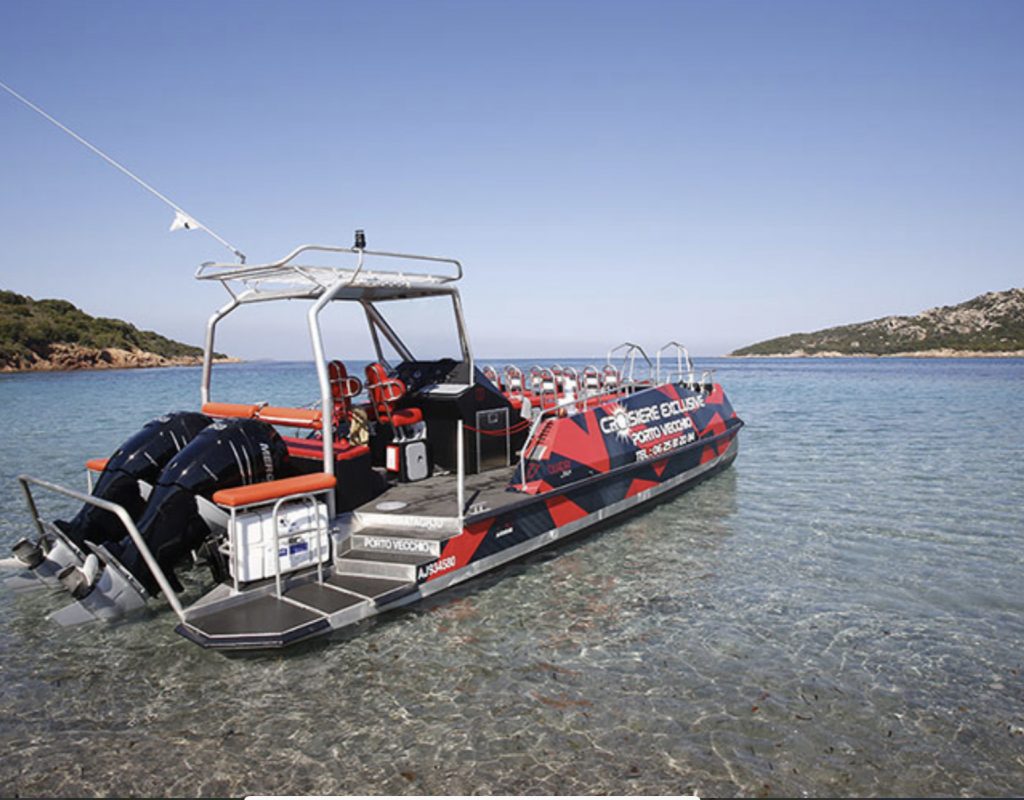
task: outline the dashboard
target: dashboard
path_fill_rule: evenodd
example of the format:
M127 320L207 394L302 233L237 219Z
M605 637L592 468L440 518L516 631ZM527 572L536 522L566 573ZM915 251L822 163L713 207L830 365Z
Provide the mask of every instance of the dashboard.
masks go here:
M395 375L405 383L407 392L412 393L431 385L445 383L456 379L455 374L462 363L450 358L446 358L435 361L404 361L395 368Z

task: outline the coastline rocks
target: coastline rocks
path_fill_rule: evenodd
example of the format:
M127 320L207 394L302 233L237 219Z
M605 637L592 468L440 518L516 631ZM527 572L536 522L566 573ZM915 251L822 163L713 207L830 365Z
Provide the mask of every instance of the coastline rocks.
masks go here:
M1024 354L1024 287L986 293L958 305L932 308L913 316L889 316L865 322L838 326L809 333L796 333L759 342L734 351L731 356L788 357L881 357L1019 357Z
M1024 357L1024 350L1008 351L979 351L957 350L947 348L921 351L913 351L890 353L844 353L836 351L809 352L798 350L786 353L742 354L730 353L726 357L732 358L842 358L1019 358Z
M138 349L130 350L118 348L95 348L69 343L52 343L41 353L33 352L0 365L0 372L49 371L66 371L88 369L121 369L200 365L202 361L202 356L183 356L167 357ZM238 359L216 359L220 362L237 362Z

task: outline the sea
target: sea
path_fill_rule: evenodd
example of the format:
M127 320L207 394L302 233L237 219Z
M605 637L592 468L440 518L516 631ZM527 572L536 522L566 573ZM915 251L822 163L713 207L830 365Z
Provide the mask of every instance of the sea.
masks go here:
M1020 796L1024 789L1024 359L698 359L698 369L713 368L745 424L732 468L667 503L516 562L414 607L383 615L349 632L280 652L235 657L203 650L174 633L175 617L159 600L133 622L62 628L46 618L68 600L57 590L0 593L0 796L519 793L695 793L702 796ZM33 531L15 476L25 472L83 489L85 459L108 454L149 419L169 410L198 407L198 368L0 375L0 551ZM302 405L318 398L312 364L257 362L215 367L214 398ZM40 509L49 518L75 513L68 501L41 496Z

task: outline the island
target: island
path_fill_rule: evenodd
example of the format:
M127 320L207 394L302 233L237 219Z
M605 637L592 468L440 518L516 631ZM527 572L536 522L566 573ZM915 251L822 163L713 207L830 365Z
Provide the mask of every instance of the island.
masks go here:
M118 319L93 317L66 300L56 299L35 299L10 291L0 290L0 372L47 371L89 369L112 369L196 365L202 362L203 349L173 340L151 331L140 330L130 323ZM218 361L235 361L220 354L216 354Z
M809 333L797 333L764 341L735 350L729 356L814 357L881 356L960 357L1024 356L1024 289L1016 288L983 294L958 305L933 308L914 316L890 316L865 322L840 326Z

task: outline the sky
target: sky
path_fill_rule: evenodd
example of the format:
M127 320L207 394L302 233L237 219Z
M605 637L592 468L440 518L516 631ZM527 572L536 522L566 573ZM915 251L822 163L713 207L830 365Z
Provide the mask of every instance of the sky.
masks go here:
M595 2L467 0L463 2L69 2L6 0L0 4L0 79L134 171L247 254L250 263L275 260L303 242L350 245L354 228L365 228L370 248L457 257L466 266L461 291L474 350L479 357L584 357L629 339L652 351L671 338L708 357L777 335L921 310L1024 284L1024 2ZM7 94L0 93L0 286L35 297L65 297L95 315L119 317L184 341L200 343L205 319L226 297L219 286L191 279L197 264L231 255L203 232L168 232L174 212ZM223 324L217 348L244 358L310 358L299 303L242 310ZM370 355L360 319L341 313L328 338L332 358ZM436 346L448 319L415 324L426 349Z

